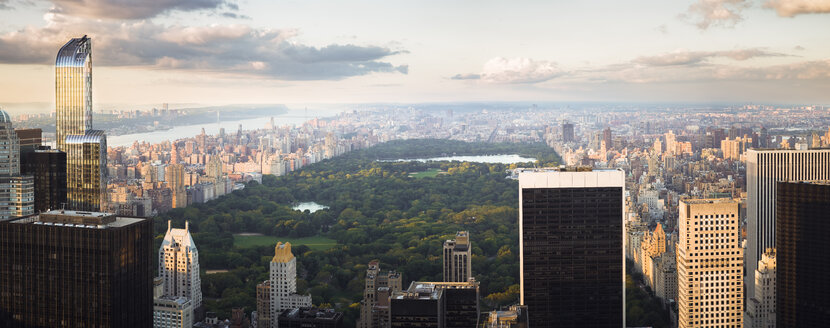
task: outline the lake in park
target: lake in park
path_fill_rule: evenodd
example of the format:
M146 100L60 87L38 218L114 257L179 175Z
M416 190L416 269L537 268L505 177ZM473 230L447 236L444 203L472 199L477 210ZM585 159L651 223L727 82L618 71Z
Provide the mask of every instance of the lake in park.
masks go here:
M313 213L319 210L327 209L330 207L323 205L319 204L315 202L301 202L294 206L292 209L296 210L301 211L309 210L312 214Z

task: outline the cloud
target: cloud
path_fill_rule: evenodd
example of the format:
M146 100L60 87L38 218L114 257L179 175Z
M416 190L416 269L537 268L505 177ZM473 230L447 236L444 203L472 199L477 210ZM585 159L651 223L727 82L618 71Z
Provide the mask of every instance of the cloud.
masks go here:
M796 45L793 49L797 51L804 51L805 49L805 48L799 45Z
M545 61L536 61L532 59L519 57L513 58L496 57L487 61L484 65L481 73L456 74L450 79L459 80L479 80L489 83L514 84L521 84L525 83L530 84L546 81L554 78L558 76L562 73L553 62Z
M730 81L752 82L761 81L826 80L830 83L830 60L818 60L766 66L741 66L721 64L691 65L645 66L635 62L612 65L594 69L577 71L569 73L574 79L587 82L618 83L634 83L639 84L660 83L697 82Z
M7 10L12 9L12 7L8 5L9 1L10 0L0 0L0 10Z
M775 9L780 17L793 17L802 14L809 14L830 13L830 1L824 0L770 0L765 3L763 7L768 8Z
M679 50L674 52L651 56L643 56L633 59L633 63L651 66L670 66L693 65L703 63L712 58L729 58L734 60L743 61L754 58L761 57L779 57L788 55L781 53L770 52L759 48L750 48L748 49L742 49L723 51L695 51Z
M225 8L233 11L238 10L238 5L224 0L50 0L54 5L50 11L59 14L92 18L121 19L143 19L174 11L187 11L210 10Z
M0 63L11 64L52 64L61 46L72 37L78 37L89 31L93 42L94 66L130 66L187 70L288 80L333 80L379 72L391 72L408 73L408 66L391 64L382 59L405 52L377 46L363 46L351 44L333 44L320 47L310 46L294 42L298 32L290 29L282 30L257 29L240 24L191 27L178 25L168 26L146 21L120 23L106 20L89 20L56 14L46 14L48 24L43 27L30 27L0 35Z
M705 30L712 26L733 27L739 22L743 20L741 14L743 10L748 8L751 4L746 0L699 0L688 7L686 12L679 16L683 19L689 21L701 29Z
M712 59L726 59L730 61L749 61L754 58L775 57L795 57L786 54L758 48L748 48L718 51L699 51L679 50L674 52L648 56L641 56L625 62L602 66L563 70L551 62L539 61L523 58L508 59L497 57L487 62L481 73L457 74L449 78L455 80L475 80L492 83L534 83L552 80L549 86L563 86L609 84L642 84L729 81L745 82L810 80L830 82L830 60L808 61L774 65L738 65L728 62L724 63Z
M477 80L481 78L481 74L469 73L467 74L457 74L451 77L450 78L450 79L457 80Z

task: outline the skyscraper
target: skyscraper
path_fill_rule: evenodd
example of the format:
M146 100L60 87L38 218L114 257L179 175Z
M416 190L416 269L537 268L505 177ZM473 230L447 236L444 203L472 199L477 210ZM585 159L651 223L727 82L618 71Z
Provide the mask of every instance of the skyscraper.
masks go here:
M153 301L151 252L152 242L152 221L140 218L120 217L107 213L63 211L52 211L19 218L0 220L0 313L0 323L5 327L150 327L152 323Z
M54 209L62 209L67 203L66 153L55 149L50 149L49 146L41 146L40 148L30 152L23 153L21 156L21 173L27 175L32 175L34 178L34 211L37 213L48 211Z
M827 260L830 256L830 239L827 234L830 229L830 181L818 182L781 182L777 184L776 209L776 253L778 266L776 284L777 307L776 312L777 327L815 327L826 326L830 319L830 282L827 278L828 270Z
M73 38L62 47L58 53L56 61L56 141L57 149L66 151L65 144L66 137L70 135L82 135L92 128L92 58L91 39L85 36L81 38Z
M802 181L830 180L830 149L790 150L758 150L752 149L747 152L747 246L744 266L746 270L745 285L750 286L754 285L754 274L763 252L768 248L776 248L776 194L777 182L784 181ZM754 288L747 288L747 301L754 296Z
M185 229L172 229L170 220L168 223L168 228L158 252L159 256L159 276L164 280L163 295L170 297L184 297L190 300L193 308L198 309L202 304L202 297L198 252L189 230L189 223L185 221Z
M257 285L256 289L257 305L257 313L256 324L257 328L270 328L271 320L270 314L271 314L270 306L271 288L270 284L270 280L265 280L265 281Z
M754 297L750 299L747 305L747 313L745 325L746 328L776 328L776 318L775 314L776 308L776 273L777 269L775 249L767 249L757 267L755 275L755 285L746 287L755 289Z
M468 231L458 231L454 240L445 240L443 247L443 277L445 282L465 282L472 276L471 271L471 247L469 235Z
M569 168L565 169L526 169L519 172L520 290L520 303L527 307L530 327L623 327L625 323L624 312L624 261L623 254L624 172L620 170L592 170L588 168Z
M106 154L107 150L106 137L103 131L97 130L89 130L85 135L67 135L65 142L65 148L67 152L67 197L68 203L67 208L82 211L97 211L106 204L106 179L107 175Z
M402 290L402 278L400 273L391 270L384 273L380 272L379 261L370 261L368 266L365 278L364 298L361 302L360 316L356 326L359 328L379 328L388 327L389 323L389 297L394 293Z
M296 285L296 259L291 251L291 244L287 242L286 243L278 242L275 248L275 254L270 264L270 307L271 327L278 327L278 318L280 313L286 309L304 307L311 307L311 295L298 295Z
M743 252L740 239L740 230L739 203L730 199L690 199L680 201L678 224L679 240L677 244L678 320L680 328L697 327L728 327L739 328L743 327L743 291L742 276Z
M187 195L184 183L184 166L181 164L170 164L165 170L165 181L171 190L172 198L172 208L183 208L187 206Z
M9 115L4 111L0 109L0 219L28 215L34 213L34 188L32 176L20 176L20 151L19 140L13 126Z
M75 210L96 211L104 209L106 198L106 137L103 131L92 129L92 61L91 40L86 36L80 38L73 38L59 50L56 60L56 148L67 153L67 174L68 208Z
M478 321L480 314L478 302L479 296L479 284L473 279L465 282L423 282L413 281L407 290L391 294L389 301L390 305L389 316L389 327L395 328L400 327L470 328L478 327Z
M562 126L562 138L563 142L571 142L575 141L574 126L573 124L569 123L563 123Z

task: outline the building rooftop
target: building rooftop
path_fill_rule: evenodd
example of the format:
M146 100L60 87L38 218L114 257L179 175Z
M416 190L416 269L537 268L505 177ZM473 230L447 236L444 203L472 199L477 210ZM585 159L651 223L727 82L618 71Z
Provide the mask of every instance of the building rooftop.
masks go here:
M323 309L305 307L301 308L296 308L283 310L278 317L282 318L286 318L298 320L307 319L311 319L325 321L340 321L343 315L341 312L336 312L332 309Z
M681 202L688 204L715 204L732 203L736 203L738 202L730 198L714 198L712 199L689 199L681 200Z
M559 167L533 168L523 168L519 169L519 172L583 172L601 172L618 171L622 171L622 169L606 168L595 168L588 166L568 166L562 165Z
M782 181L781 183L801 184L821 185L830 185L830 180L805 181Z
M393 299L418 299L422 300L439 299L444 289L478 289L478 282L471 278L471 280L467 282L425 282L413 281L405 292L396 292L390 297Z
M97 229L116 228L124 227L145 220L144 218L120 217L112 213L75 211L69 210L54 210L48 212L15 218L7 219L0 222L5 222L19 224L27 224L68 227Z

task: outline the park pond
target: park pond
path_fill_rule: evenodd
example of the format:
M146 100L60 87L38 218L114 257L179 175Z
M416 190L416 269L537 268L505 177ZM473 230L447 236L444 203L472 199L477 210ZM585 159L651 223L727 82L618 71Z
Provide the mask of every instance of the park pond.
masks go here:
M313 213L319 210L327 209L330 207L323 205L319 204L315 202L301 202L292 207L293 210L303 211L308 210L312 213Z
M395 162L418 161L420 162L439 161L456 161L467 162L508 164L530 162L535 162L536 158L523 157L516 154L503 154L501 155L485 155L463 156L451 156L439 157L423 158L407 159L385 160L382 161Z

